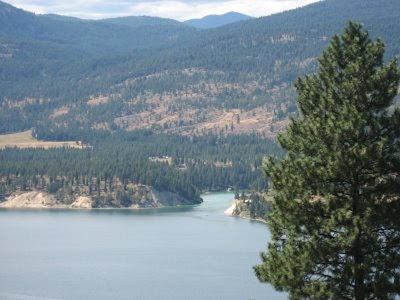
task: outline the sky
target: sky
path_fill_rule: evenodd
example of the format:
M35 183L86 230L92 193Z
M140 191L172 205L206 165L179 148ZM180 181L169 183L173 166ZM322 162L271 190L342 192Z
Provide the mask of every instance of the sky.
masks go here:
M5 2L22 9L39 14L51 13L88 19L98 19L125 16L136 16L140 15L155 16L183 21L188 19L197 18L212 14L221 14L234 11L257 17L264 16L302 6L319 1L320 0L146 0L41 0L5 0Z

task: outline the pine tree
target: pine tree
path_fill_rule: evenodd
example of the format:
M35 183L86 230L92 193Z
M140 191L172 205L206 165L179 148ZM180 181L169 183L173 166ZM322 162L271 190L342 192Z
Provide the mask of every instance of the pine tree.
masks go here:
M400 294L400 109L393 107L399 84L400 72L395 59L384 64L384 43L380 40L373 42L360 24L349 23L342 36L335 36L319 60L319 68L316 74L297 80L296 86L301 117L292 120L287 131L278 138L282 147L287 150L287 154L279 163L270 157L264 168L272 183L271 193L274 198L273 212L269 216L269 225L272 236L267 252L261 254L262 264L255 267L256 275L261 281L271 283L277 290L287 291L292 299L393 299Z

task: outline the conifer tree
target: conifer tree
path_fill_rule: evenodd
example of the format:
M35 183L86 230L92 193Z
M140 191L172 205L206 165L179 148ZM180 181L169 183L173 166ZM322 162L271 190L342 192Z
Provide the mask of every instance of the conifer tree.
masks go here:
M261 254L262 264L255 267L256 275L261 281L271 283L277 290L287 291L292 299L393 299L400 294L400 109L393 106L399 85L400 73L396 60L384 63L384 43L379 39L373 42L360 24L350 22L341 37L334 36L328 48L323 52L317 73L297 80L296 86L301 117L292 120L287 131L278 137L281 145L288 153L279 163L269 158L264 168L272 183L271 193L274 198L273 212L269 216L269 225L272 236L267 252Z

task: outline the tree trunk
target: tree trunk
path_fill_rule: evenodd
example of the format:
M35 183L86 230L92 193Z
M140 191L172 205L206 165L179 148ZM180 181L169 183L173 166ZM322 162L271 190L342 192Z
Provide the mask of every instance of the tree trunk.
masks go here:
M355 243L354 252L355 274L355 286L354 290L355 298L357 300L364 300L365 298L364 270L362 266L364 261L364 258L362 252L361 244L359 239L358 237Z
M354 287L354 295L356 300L365 300L365 285L364 280L365 274L363 265L364 261L363 249L362 236L362 231L359 227L358 234L355 240L353 245L354 269L355 286ZM353 193L352 191L353 201L353 216L362 218L364 214L360 197L358 175L353 176L354 180Z

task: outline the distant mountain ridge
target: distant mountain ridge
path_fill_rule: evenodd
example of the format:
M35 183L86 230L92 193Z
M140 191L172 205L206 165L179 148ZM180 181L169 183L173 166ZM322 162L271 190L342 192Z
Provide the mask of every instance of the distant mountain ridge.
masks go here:
M71 47L79 53L99 55L115 55L129 52L133 50L155 48L160 47L181 36L197 30L174 20L152 17L129 17L98 20L88 20L52 14L39 15L22 10L0 1L0 43L22 39L37 44L28 49L24 49L30 52L40 44L44 48L50 48L48 52L52 51L52 47L62 47L51 54L52 57L58 52L69 52Z
M204 17L200 19L192 19L182 22L185 24L201 29L207 29L214 28L233 23L241 21L245 21L253 18L249 16L241 13L235 12L228 12L228 13L221 15L209 15Z
M173 26L182 27L182 23L178 21L171 19L157 17L145 16L129 16L127 17L122 17L102 19L98 21L101 22L118 25L128 26L132 28L136 28L150 26Z
M210 30L200 30L173 20L149 17L131 17L94 21L52 16L37 15L0 3L0 128L0 132L11 132L42 128L40 139L80 140L73 132L89 129L106 131L148 129L158 132L178 133L187 135L256 133L274 137L285 125L288 116L296 113L295 94L292 84L295 78L315 71L319 56L334 34L341 32L349 20L364 23L372 38L382 37L387 46L387 57L400 56L400 0L324 0L304 7L270 16L237 22Z

